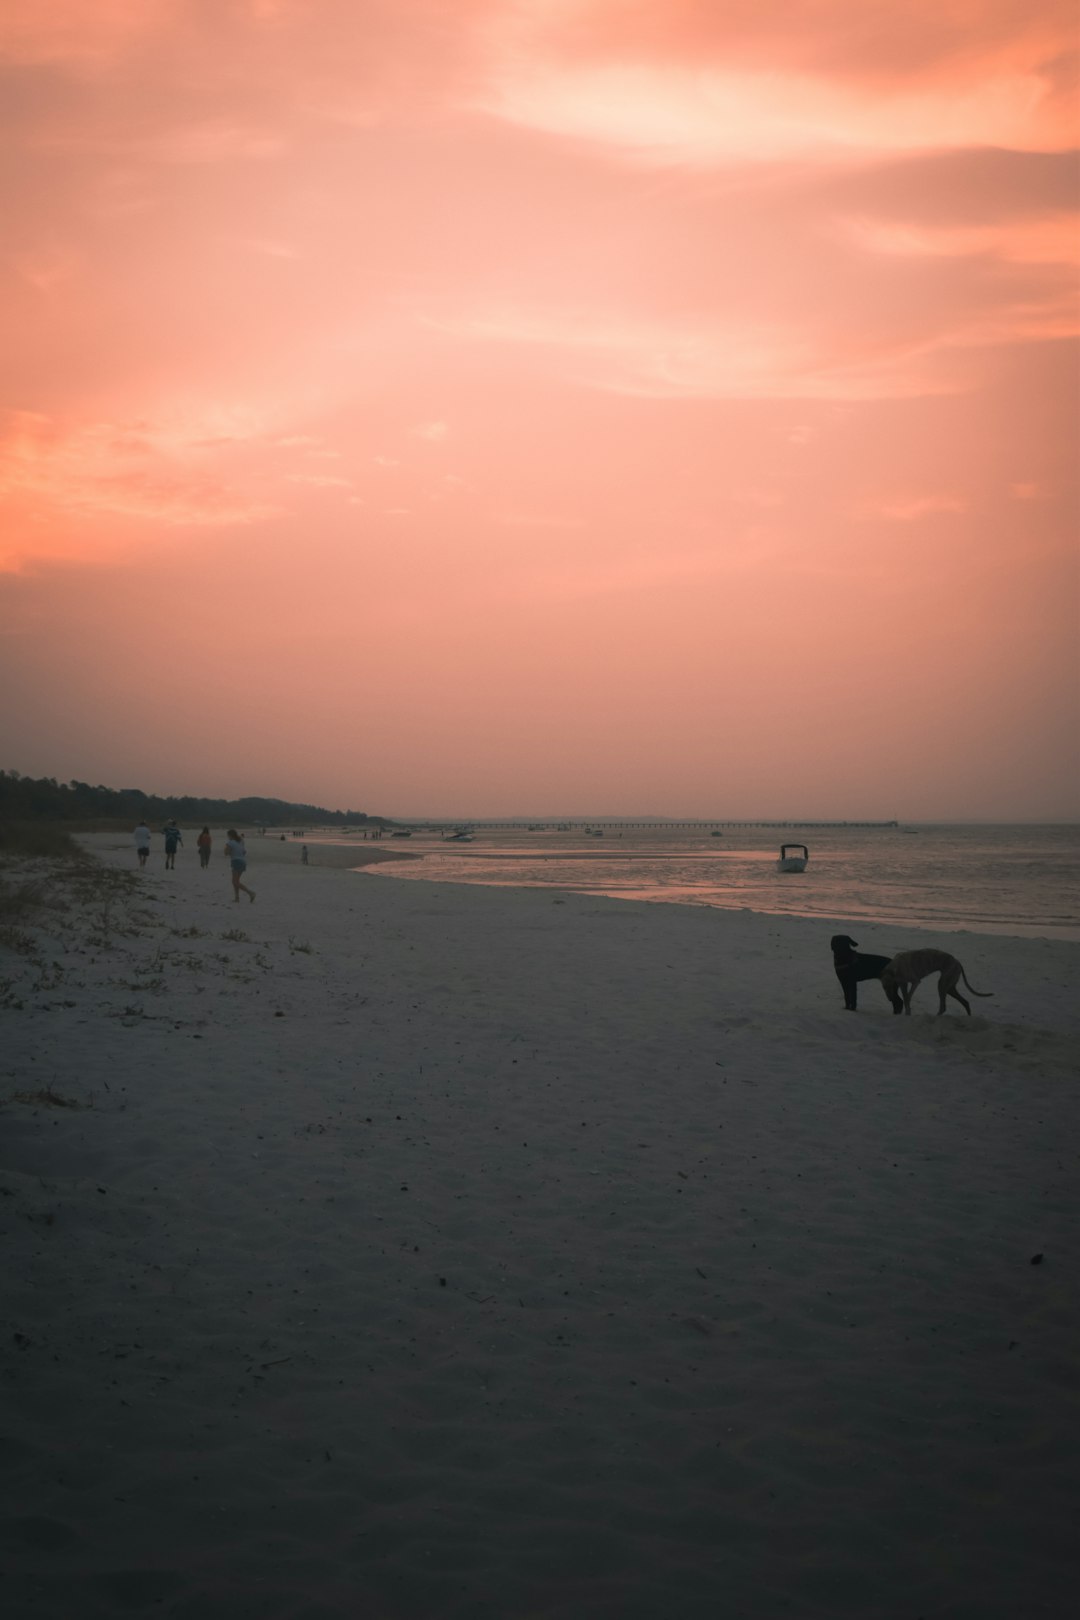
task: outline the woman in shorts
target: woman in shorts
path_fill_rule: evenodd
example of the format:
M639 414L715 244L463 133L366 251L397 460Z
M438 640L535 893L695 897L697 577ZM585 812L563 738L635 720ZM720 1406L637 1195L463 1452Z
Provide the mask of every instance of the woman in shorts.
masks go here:
M247 865L245 844L242 835L234 829L229 829L225 845L225 852L230 861L232 881L234 892L234 899L239 902L241 889L248 894L250 903L255 900L255 893L242 880Z

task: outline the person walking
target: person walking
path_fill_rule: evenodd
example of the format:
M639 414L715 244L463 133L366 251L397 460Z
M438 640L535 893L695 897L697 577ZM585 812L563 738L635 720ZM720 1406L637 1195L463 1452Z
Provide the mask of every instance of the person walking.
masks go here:
M183 843L181 831L175 819L170 819L163 829L163 833L165 841L165 864L166 870L175 870L175 858L178 846Z
M225 852L230 861L232 881L234 892L234 899L239 902L241 889L248 894L250 903L255 901L255 892L241 881L247 865L246 848L242 835L234 829L229 829L225 845Z
M212 838L209 827L204 826L197 839L197 847L199 855L201 868L205 869L209 866L212 848Z
M306 865L309 864L309 851L306 843L302 845L301 852L301 856L302 864Z
M134 844L140 869L145 867L150 853L151 832L149 827L143 819L134 830Z

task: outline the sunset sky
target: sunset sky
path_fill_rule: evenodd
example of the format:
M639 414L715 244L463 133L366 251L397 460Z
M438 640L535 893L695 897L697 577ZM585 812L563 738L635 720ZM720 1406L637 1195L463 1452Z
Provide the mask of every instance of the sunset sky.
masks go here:
M1077 11L1070 0L0 0L3 232L0 238L0 675L5 691L0 767L164 793L266 794L398 816L540 814L1040 820L1078 816L1078 436Z

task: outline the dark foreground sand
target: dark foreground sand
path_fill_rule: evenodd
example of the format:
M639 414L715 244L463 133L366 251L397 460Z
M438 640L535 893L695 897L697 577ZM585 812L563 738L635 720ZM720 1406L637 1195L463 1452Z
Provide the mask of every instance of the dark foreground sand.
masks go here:
M1077 945L935 934L996 999L938 1021L927 985L910 1020L894 1019L875 985L855 1018L843 1012L827 949L830 924L526 891L442 887L299 865L297 846L251 847L256 905L232 903L224 862L200 873L192 851L126 896L54 882L60 904L0 942L1 1097L0 1200L4 1269L1 1598L11 1619L82 1620L147 1613L175 1620L524 1620L752 1617L1015 1620L1072 1613L1078 1507ZM866 950L922 944L863 931ZM94 840L107 861L129 867L131 852Z

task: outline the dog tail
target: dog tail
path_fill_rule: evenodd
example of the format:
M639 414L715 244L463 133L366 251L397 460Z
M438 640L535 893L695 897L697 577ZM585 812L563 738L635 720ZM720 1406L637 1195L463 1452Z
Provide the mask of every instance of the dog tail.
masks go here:
M970 985L963 968L961 966L961 978L964 984L971 994L983 998L993 998L994 992L980 992Z

